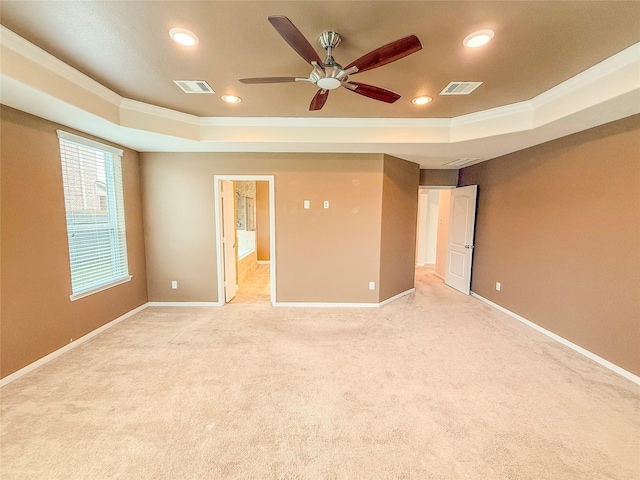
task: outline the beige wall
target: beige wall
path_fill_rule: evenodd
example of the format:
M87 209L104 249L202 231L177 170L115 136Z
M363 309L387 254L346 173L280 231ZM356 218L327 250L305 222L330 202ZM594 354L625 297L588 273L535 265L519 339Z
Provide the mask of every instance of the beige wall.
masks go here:
M214 195L214 175L273 174L275 178L276 228L277 302L353 302L374 303L378 301L378 292L368 290L368 281L378 281L380 266L380 241L383 161L380 155L158 153L142 153L142 167L149 301L217 301L217 288ZM311 200L311 209L303 209L303 200ZM170 288L170 280L178 280L179 289ZM321 208L324 200L330 201L330 209Z
M420 186L434 187L436 186L453 187L457 186L459 170L455 169L421 169L419 183Z
M3 106L1 112L2 145L1 152L1 301L0 305L1 375L6 376L77 339L129 311L147 302L145 263L138 154L125 148L122 161L129 269L133 277L132 281L73 302L69 298L71 287L62 177L56 128L83 135L67 128Z
M637 375L640 369L640 116L634 116L461 170L460 185L478 184L479 188L472 286L473 291ZM496 280L503 284L500 293L495 290Z
M416 265L435 265L436 258L439 206L439 189L432 189L420 188L419 190L416 251Z
M379 295L380 302L385 300L414 287L417 215L419 178L419 165L386 155L384 159L382 210L382 216Z
M256 181L256 209L257 261L270 261L270 227L269 204L269 186L268 182L262 181Z
M438 221L437 239L435 272L440 278L444 279L446 271L447 254L449 227L450 204L451 190L447 189L442 189L439 194Z

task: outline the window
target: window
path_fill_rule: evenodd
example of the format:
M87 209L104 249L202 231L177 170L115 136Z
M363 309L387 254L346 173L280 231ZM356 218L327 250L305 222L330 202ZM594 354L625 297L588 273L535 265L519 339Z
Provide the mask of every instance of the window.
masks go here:
M72 290L71 300L75 300L130 280L127 256L121 162L122 150L58 130L63 181L70 263Z

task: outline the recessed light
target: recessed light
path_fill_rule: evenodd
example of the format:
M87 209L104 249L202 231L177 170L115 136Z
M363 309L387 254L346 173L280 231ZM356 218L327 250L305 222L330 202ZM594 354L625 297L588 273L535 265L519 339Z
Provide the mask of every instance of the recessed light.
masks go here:
M187 46L192 46L198 43L199 39L196 34L186 29L182 28L172 28L169 32L170 37L179 44Z
M412 99L412 103L418 105L423 105L431 102L432 101L432 97L426 96L420 96Z
M237 96L233 95L222 95L221 99L226 102L229 103L239 103L241 102L241 98Z
M492 30L485 29L474 32L469 35L463 40L463 44L468 47L472 48L476 48L482 46L486 44L493 38L494 34Z

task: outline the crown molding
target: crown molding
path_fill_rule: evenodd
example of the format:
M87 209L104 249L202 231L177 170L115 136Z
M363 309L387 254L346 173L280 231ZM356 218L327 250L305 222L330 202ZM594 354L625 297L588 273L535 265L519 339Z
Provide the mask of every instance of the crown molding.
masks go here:
M104 100L115 105L119 104L122 98L121 96L84 74L55 57L39 47L29 42L4 26L0 25L0 44L8 48L16 53L53 73L65 79L81 88L90 92Z
M173 121L180 122L194 126L200 126L202 122L201 118L197 116L174 110L126 98L123 97L119 103L119 107L123 110L147 115Z
M640 66L640 42L629 47L584 71L579 73L556 86L538 95L531 100L531 105L535 110L553 102L562 101L564 97L573 93L584 87L594 85L612 78L616 73L632 70L635 74L635 88L638 88L638 73ZM610 92L604 91L609 94L616 93L621 94L626 92Z
M497 107L452 118L451 121L451 127L453 128L482 123L487 121L498 120L505 118L510 118L517 115L528 114L533 114L533 107L530 101L525 101Z

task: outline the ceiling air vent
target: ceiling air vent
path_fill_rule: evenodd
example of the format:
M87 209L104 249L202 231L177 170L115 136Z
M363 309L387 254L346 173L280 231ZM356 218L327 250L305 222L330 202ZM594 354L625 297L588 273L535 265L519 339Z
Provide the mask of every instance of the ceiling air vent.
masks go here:
M440 93L440 95L468 95L481 85L484 82L450 82Z
M192 94L212 94L216 92L212 89L206 81L200 80L195 81L191 80L175 80L174 83L180 87L185 93Z
M479 158L460 158L458 159L445 164L445 166L450 166L459 167L470 164L471 163L476 162L481 159Z

